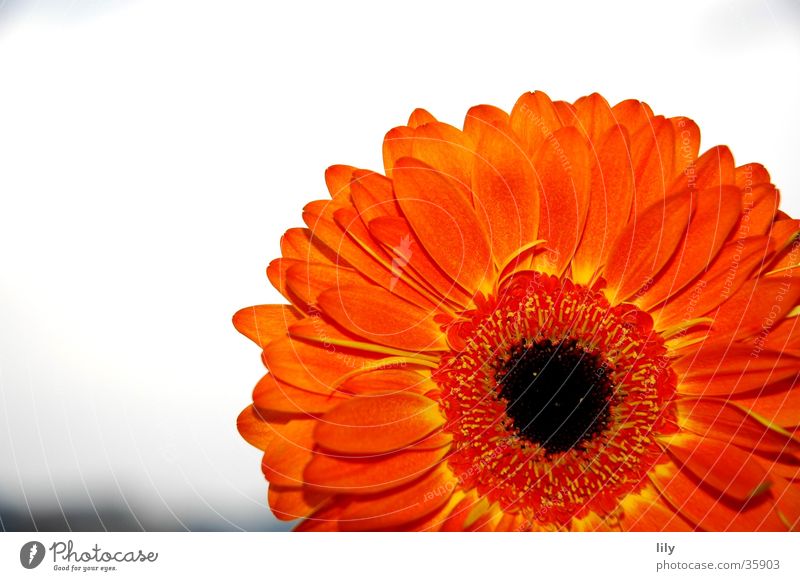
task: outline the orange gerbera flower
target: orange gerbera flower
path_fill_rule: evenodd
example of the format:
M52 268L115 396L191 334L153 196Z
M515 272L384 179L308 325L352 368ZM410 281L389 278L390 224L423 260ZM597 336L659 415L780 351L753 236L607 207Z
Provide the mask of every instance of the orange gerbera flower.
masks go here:
M384 141L385 175L346 166L331 166L325 176L332 200L310 202L304 211L305 228L290 229L281 240L282 257L269 264L268 278L291 304L248 307L234 316L235 327L262 347L267 373L256 386L252 404L238 418L241 435L262 451L271 509L280 519L301 519L298 530L790 530L800 522L800 390L797 386L800 363L800 222L778 210L779 195L761 164L735 165L728 147L714 147L698 157L700 131L690 119L657 117L645 103L629 100L612 107L597 93L566 104L538 92L522 95L509 114L488 105L470 109L462 130L440 122L422 109L412 113L408 125L390 130Z

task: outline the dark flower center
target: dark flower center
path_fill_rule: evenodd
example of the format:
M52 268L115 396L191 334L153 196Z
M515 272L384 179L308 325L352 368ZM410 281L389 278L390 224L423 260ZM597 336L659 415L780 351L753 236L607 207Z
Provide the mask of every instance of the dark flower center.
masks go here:
M520 436L542 447L547 454L565 452L573 448L581 449L581 444L592 439L604 431L609 423L614 387L609 377L608 366L600 357L584 350L575 340L567 339L557 343L545 338L537 341L527 341L512 348L494 367L499 396L506 402L506 412Z

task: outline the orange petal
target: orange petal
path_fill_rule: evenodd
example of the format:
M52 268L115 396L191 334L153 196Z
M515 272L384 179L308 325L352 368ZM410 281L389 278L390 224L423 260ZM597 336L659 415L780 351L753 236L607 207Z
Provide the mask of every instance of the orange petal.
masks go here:
M750 345L717 343L708 341L699 347L695 346L692 353L675 360L672 365L679 378L677 389L680 393L698 396L724 396L756 389L795 375L800 365L800 358L786 353L764 350L756 354Z
M741 212L741 192L735 187L705 189L698 192L694 199L697 205L689 222L688 229L677 250L668 261L664 268L657 276L654 283L636 303L644 310L648 310L683 288L702 272L719 252L738 220Z
M472 175L472 190L475 197L478 216L490 238L493 253L496 260L501 263L520 247L535 240L539 221L539 199L536 173L530 160L512 137L508 126L485 127L477 144Z
M756 186L762 184L769 184L771 181L770 175L763 165L756 163L751 163L735 168L735 181L737 186L745 192Z
M733 156L728 147L724 146L717 146L710 149L698 158L692 169L694 170L692 187L699 190L707 188L720 187L726 185L733 185L736 183L735 176L735 166Z
M265 450L271 443L275 436L275 431L266 421L262 412L250 405L241 412L237 420L237 428L240 434L248 443L261 450Z
M616 123L611 107L605 99L596 92L588 96L584 97L577 100L574 105L576 120L576 125L586 136L595 147L598 147L610 130Z
M670 120L659 117L651 118L650 123L631 135L631 160L635 169L636 176L634 206L635 212L641 212L664 199L667 195L676 175L675 164L676 147L675 130Z
M339 531L339 518L341 514L343 506L341 503L332 502L326 504L315 511L295 527L293 531L302 532L330 532Z
M340 525L342 530L408 530L408 525L431 514L445 505L458 482L445 464L441 464L425 476L403 487L394 489L382 494L372 495L357 495L343 508Z
M731 333L737 336L746 336L770 327L780 320L800 303L800 276L777 276L755 279L746 283L724 303L720 307L714 316L713 329L720 334Z
M437 121L435 117L430 113L426 110L422 108L416 108L411 114L408 121L408 125L412 128L416 128L424 124L433 123Z
M497 107L486 105L479 105L471 108L466 115L464 123L464 133L471 139L474 144L478 143L484 131L490 130L496 126L507 127L510 125L510 118L508 114Z
M688 471L709 486L739 501L743 502L764 493L768 488L770 481L766 471L750 452L746 452L725 442L702 437L688 433L681 433L664 441L670 454L683 465L683 469Z
M461 306L465 306L469 303L470 297L460 286L456 285L454 280L446 275L427 253L405 218L388 216L375 219L368 224L372 236L390 249L394 255L392 262L392 268L395 275L402 276L409 269L415 273L415 278L420 279L430 286L433 292L444 298Z
M412 393L398 393L396 394L358 397L347 400L325 415L324 421L320 422L315 433L315 439L322 446L333 451L349 454L378 454L397 450L412 445L443 425L445 420L434 401L423 396Z
M343 401L343 397L338 397L334 394L327 396L311 392L280 382L271 374L267 374L258 383L253 394L254 403L260 409L286 414L316 415L325 413Z
M359 170L353 173L353 180L350 185L350 190L354 205L363 221L367 223L378 217L387 216L400 216L400 211L395 199L391 180L377 173Z
M563 127L571 126L575 126L578 121L575 107L570 103L563 101L554 101L553 104L559 119Z
M650 485L637 493L627 495L620 503L624 515L620 520L620 525L624 531L641 532L686 532L694 529L677 513L668 505L664 503L657 491Z
M275 289L276 289L286 298L301 309L306 310L307 305L302 304L302 301L291 294L286 285L287 281L287 274L288 270L291 266L302 262L300 259L280 258L271 261L267 268L267 275L268 279Z
M350 196L350 183L353 173L357 169L353 167L345 165L333 165L328 168L325 173L325 179L327 187L332 199L336 199L349 200Z
M560 274L571 261L582 233L588 211L591 182L589 149L586 141L576 128L568 127L557 131L543 144L534 161L540 184L540 222L537 237L546 241L547 252L538 262L534 258L533 269Z
M434 319L435 311L427 310L403 301L391 293L376 286L360 285L345 285L322 292L319 296L319 303L323 311L340 325L352 333L370 341L397 348L416 352L447 349L445 336Z
M307 517L321 506L330 496L301 487L290 487L270 485L268 492L268 501L273 514L280 520L284 521Z
M467 290L474 292L493 274L490 248L476 215L469 202L450 180L422 162L408 158L399 159L394 171L395 192L400 206L424 248L445 273Z
M544 92L539 91L531 93L525 93L518 99L511 112L510 117L511 128L518 137L528 156L532 156L548 140L552 139L553 133L562 127L558 114L550 98Z
M358 395L394 394L408 391L423 394L439 388L428 376L410 369L378 369L380 370L369 371L350 377L343 382L340 390Z
M800 356L800 317L795 316L785 319L780 323L773 327L763 342L763 346L771 350L789 352L794 355ZM757 346L759 337L753 343Z
M673 187L667 189L667 193L683 190L687 186L692 187L691 182L688 178L698 158L700 142L700 131L698 126L690 119L683 117L669 118L674 131L675 139L674 174L680 176L677 181L673 183ZM702 189L710 186L694 184L695 189ZM686 184L680 181L682 177L687 177Z
M720 251L705 273L692 284L675 294L654 313L655 327L660 330L684 321L690 320L707 314L726 300L742 286L756 269L766 261L769 249L769 238L762 236L729 242Z
M797 531L800 527L800 483L795 482L782 478L775 477L771 492L778 512L790 531Z
M623 101L612 107L612 113L616 123L622 125L628 130L629 134L633 134L643 127L648 126L653 115L652 109L645 103L630 99Z
M233 324L237 330L263 348L272 340L280 336L284 336L289 325L301 319L302 315L294 307L287 305L257 305L240 310L233 316Z
M431 304L428 298L410 286L403 279L398 280L390 271L390 266L361 246L335 220L333 215L339 208L333 202L312 202L304 208L303 218L312 230L314 237L338 255L344 262L344 266L350 265L367 278L385 288L391 287L394 293L416 304L427 305Z
M316 487L324 491L357 494L367 494L381 492L402 486L422 477L438 464L449 450L449 445L437 448L421 450L410 448L405 450L371 458L351 457L338 457L317 452L305 470L304 478L308 485Z
M779 517L769 495L764 494L745 503L738 502L706 487L697 480L673 464L661 464L649 473L649 477L661 493L677 511L700 528L707 531L729 532L785 531L786 527Z
M271 484L294 487L301 485L303 481L303 470L312 459L313 440L312 435L316 420L310 419L290 420L286 423L270 423L269 426L275 431L275 435L267 447L262 462L262 470Z
M312 343L287 337L278 339L270 343L264 351L264 361L268 368L279 380L315 393L327 396L334 390L337 382L344 376L362 368L366 369L378 363L382 355L336 346Z
M331 353L337 353L339 349L371 353L388 357L403 358L404 364L410 364L415 354L383 345L375 342L371 342L349 332L338 325L329 322L329 318L317 312L310 317L293 324L288 330L288 336L306 342L315 343ZM433 360L429 357L425 360L419 362L428 366L433 365ZM351 372L362 372L357 369Z
M750 393L734 394L732 402L756 414L765 420L774 424L787 427L800 425L800 384L800 374L791 373L787 378Z
M743 218L740 230L745 230L749 236L767 234L778 210L780 200L780 196L778 190L770 184L761 184L753 188L752 193L752 197L749 197L746 189L745 192L745 208L747 216L746 219ZM751 208L749 204L753 204Z
M320 294L330 288L335 288L340 285L349 285L362 284L368 286L374 286L352 269L314 263L297 263L289 266L285 274L287 288L296 296L309 305L317 305Z
M469 188L472 181L471 174L474 145L469 138L461 131L445 123L436 122L426 124L417 128L414 133L411 157L420 161L435 169L463 188Z
M412 153L414 130L409 127L402 126L394 128L387 133L384 139L383 146L383 158L386 176L393 179L393 170L398 160L403 157L410 157Z
M462 501L464 494L461 490L456 489L447 499L444 505L426 517L418 520L406 528L409 530L427 532L439 531L455 507Z
M572 263L572 272L577 283L590 284L597 272L605 263L614 243L627 223L633 198L633 173L629 161L627 133L622 126L614 126L601 138L594 142L595 151L591 154L597 157L591 172L591 193L586 223L581 239Z
M758 420L738 406L721 401L709 399L680 399L675 403L678 414L678 423L682 428L704 437L711 438L739 446L746 449L775 453L800 452L800 443L792 439L789 433L776 426L771 426Z
M280 243L282 256L285 258L296 259L304 261L330 264L335 263L335 256L325 246L314 240L311 231L306 228L293 228L286 231L282 237Z
M633 216L630 223L622 233L613 248L604 271L611 302L620 302L629 298L643 287L649 286L654 277L672 255L681 242L689 220L692 206L692 192L686 191L672 196L642 212Z

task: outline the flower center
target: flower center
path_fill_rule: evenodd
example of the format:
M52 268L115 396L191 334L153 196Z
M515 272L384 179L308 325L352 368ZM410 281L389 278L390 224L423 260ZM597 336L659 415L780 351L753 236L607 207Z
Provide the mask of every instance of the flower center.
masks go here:
M606 373L608 365L600 357L585 350L572 338L556 343L549 339L543 339L535 343L524 342L510 349L507 356L495 361L495 380L500 389L499 395L506 401L506 412L520 436L542 447L547 454L562 452L575 448L581 449L581 444L600 434L608 427L613 396L613 385Z
M662 338L653 329L652 317L631 304L610 305L601 291L574 284L570 279L523 271L503 281L495 295L479 301L476 307L445 328L452 351L444 356L432 377L442 390L441 407L448 420L445 429L453 435L453 449L448 461L464 489L473 488L507 512L522 512L528 522L557 528L594 510L611 520L611 511L619 510L619 498L642 487L648 471L664 457L654 436L676 432L672 405L676 382Z

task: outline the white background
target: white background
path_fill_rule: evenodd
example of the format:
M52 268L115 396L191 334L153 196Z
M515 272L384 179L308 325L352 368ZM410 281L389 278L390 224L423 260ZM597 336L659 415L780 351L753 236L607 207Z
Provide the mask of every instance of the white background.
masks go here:
M169 529L266 529L275 525L267 510L258 452L238 437L234 423L262 372L257 348L233 330L229 319L239 307L280 300L265 280L264 267L279 254L279 234L300 223L303 204L326 196L322 172L334 162L381 170L381 137L416 107L425 107L442 120L458 125L471 104L490 103L509 109L521 92L537 89L570 101L596 90L613 102L631 97L647 101L658 114L690 116L701 126L704 149L719 143L730 145L738 162L760 161L768 167L790 214L800 215L800 78L800 9L796 0L629 2L431 2L357 3L183 2L170 0L0 1L0 516L33 514L45 529L53 516L99 512L106 523Z

